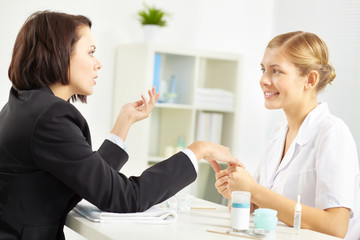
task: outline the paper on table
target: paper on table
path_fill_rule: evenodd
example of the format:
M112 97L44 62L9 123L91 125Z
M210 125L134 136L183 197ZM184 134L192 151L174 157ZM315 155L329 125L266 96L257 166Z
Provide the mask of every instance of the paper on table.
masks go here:
M133 222L140 222L154 224L168 224L174 222L177 218L177 214L174 210L163 208L157 205L154 206L147 210L143 212L131 213L118 213L106 212L99 210L96 206L85 200L83 200L78 203L78 205L73 209L81 215L92 221L97 222L116 222L120 221Z

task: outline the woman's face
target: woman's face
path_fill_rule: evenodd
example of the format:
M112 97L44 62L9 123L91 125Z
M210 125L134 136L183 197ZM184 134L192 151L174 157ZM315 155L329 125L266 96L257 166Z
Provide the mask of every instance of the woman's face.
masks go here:
M102 66L100 62L94 55L96 47L89 27L79 27L78 33L80 38L76 44L73 52L70 58L70 62L69 77L70 81L69 85L73 94L88 95L93 94L93 87L96 83L95 81L97 77L97 72Z
M304 87L306 83L306 77L300 75L298 70L295 65L288 61L279 48L267 48L261 63L261 67L263 74L260 80L260 85L263 91L265 100L265 107L268 109L296 109L296 107L302 104L304 97Z

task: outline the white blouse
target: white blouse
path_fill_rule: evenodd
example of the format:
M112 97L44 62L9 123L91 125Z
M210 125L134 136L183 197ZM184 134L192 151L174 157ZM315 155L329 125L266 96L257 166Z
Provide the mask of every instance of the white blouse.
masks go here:
M351 209L351 217L348 232L345 239L358 239L360 236L360 182L359 165L356 147L353 137L345 123L340 119L331 114L326 103L322 103L309 113L303 122L298 133L281 162L288 126L285 121L275 128L267 146L264 157L260 163L254 178L258 181L258 183L279 194L296 201L298 193L301 197L301 203L313 207L321 209L325 209L337 207L343 207Z

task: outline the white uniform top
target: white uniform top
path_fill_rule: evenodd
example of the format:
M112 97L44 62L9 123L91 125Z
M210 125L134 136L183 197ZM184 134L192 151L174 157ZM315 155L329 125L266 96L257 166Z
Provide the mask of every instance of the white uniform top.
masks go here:
M285 140L288 129L288 125L285 121L275 128L267 146L264 156L255 175L255 179L263 186L279 194L296 201L298 193L301 196L301 203L313 207L321 209L325 209L337 207L345 207L351 209L351 217L347 235L345 239L360 239L360 182L359 165L356 147L354 140L348 128L344 122L330 113L326 103L322 103L309 113L303 122L298 133L281 162L280 161L283 153Z

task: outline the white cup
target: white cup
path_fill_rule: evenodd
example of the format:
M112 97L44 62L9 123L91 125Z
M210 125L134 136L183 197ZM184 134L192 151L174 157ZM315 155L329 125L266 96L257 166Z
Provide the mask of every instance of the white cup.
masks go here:
M233 191L232 193L231 208L231 226L233 229L240 230L244 230L249 229L250 211L250 204L251 194L250 192L240 191Z

